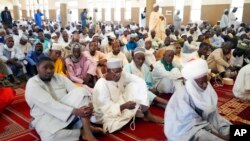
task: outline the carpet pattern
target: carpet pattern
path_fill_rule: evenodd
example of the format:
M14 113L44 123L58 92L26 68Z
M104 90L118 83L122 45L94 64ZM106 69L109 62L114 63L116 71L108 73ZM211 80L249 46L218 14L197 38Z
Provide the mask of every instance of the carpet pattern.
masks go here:
M24 98L24 93L25 85L20 88L16 89L17 94L15 100L4 112L0 117L0 141L41 141L38 135L34 129L29 128L29 124L31 119L29 112L29 108ZM144 121L140 119L136 119L135 130L131 130L129 124L124 127L120 130L114 133L110 134L101 135L97 136L97 139L103 141L138 141L142 140L145 141L162 141L167 140L163 132L163 125ZM226 86L216 87L215 89L218 95L219 99L218 98L219 113L229 120L234 124L250 124L250 102L244 102L240 100L233 97L232 90L232 86ZM152 113L162 117L164 116L164 110L158 107L152 106L151 105L150 110ZM168 95L162 96L166 99L169 99L171 97Z

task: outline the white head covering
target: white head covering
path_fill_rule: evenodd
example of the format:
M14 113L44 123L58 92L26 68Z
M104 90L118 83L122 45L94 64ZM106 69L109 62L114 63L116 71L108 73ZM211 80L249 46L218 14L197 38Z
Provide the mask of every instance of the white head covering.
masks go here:
M197 84L194 79L200 78L208 73L208 66L206 61L201 59L197 59L189 62L185 65L182 71L182 74L185 79L187 79L185 86L187 92L190 96L196 107L203 111L201 116L203 117L201 118L207 119L210 113L211 113L217 110L217 102L218 98L216 93L215 91L209 82L207 82L208 84L205 90L200 88Z
M229 11L227 10L229 9L226 9L225 8L224 13Z
M207 75L208 71L208 66L206 61L202 59L195 59L197 60L192 60L190 61L183 67L182 72L183 77L188 80L188 79L192 79L193 80L201 77L205 75Z
M141 53L145 54L145 49L141 47L137 47L136 49L135 47L134 54L135 55L139 53Z
M158 7L156 6L160 6L156 3L154 3L153 8Z
M23 40L27 41L28 39L28 37L27 36L23 34L21 37L21 40Z
M107 68L112 69L118 68L122 68L122 63L120 59L118 58L110 58L107 62Z
M54 31L51 35L51 37L57 37L57 35Z
M116 39L116 37L114 33L112 32L108 33L107 37L108 36L112 39Z
M145 30L143 30L142 34L145 35L143 34L147 34L149 33Z
M51 50L56 50L61 51L62 49L62 45L57 43L53 43L52 46Z
M130 36L132 38L134 38L138 35L135 33L131 33Z

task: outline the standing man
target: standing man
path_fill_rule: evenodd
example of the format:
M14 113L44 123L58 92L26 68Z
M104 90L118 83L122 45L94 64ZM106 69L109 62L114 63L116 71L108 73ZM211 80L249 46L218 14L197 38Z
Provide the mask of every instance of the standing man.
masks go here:
M174 21L173 19L174 23L174 26L176 30L179 30L180 28L182 19L179 17L180 11L181 10L177 10L177 12L174 16Z
M158 12L159 10L159 5L155 3L153 6L154 10L154 11L151 12L149 22L149 31L150 31L154 30L156 33L156 37L157 37L162 40L164 40L166 36L165 35L166 21L164 20L166 20L162 14Z
M143 12L141 14L141 27L144 27L145 29L146 25L146 7Z
M87 25L87 9L83 9L83 13L82 11L81 15L82 29L84 29Z
M12 28L12 17L10 11L8 10L8 6L7 8L6 6L4 11L2 11L1 16L2 22L5 27Z
M226 10L225 8L224 13L221 19L220 23L220 27L222 30L223 31L228 27L229 23L229 17L228 16L229 12L227 8Z
M41 16L43 16L43 15L40 11L40 9L37 9L37 13L34 15L35 19L35 22L37 26L39 26L40 29L42 25L42 20Z
M229 26L232 27L230 26L234 25L234 29L236 29L236 20L239 19L235 16L236 10L237 12L237 7L234 7L232 11L229 15Z

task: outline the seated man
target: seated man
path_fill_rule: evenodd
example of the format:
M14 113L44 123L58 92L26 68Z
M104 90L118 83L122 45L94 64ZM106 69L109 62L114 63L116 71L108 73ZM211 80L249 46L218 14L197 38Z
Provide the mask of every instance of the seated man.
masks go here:
M122 71L122 67L121 60L116 58L108 59L107 66L108 70L106 75L98 80L94 88L93 98L93 102L95 114L95 118L91 121L98 123L103 124L103 128L104 132L108 132L111 133L118 130L128 123L131 119L135 118L137 110L138 110L140 106L141 111L140 112L144 119L145 120L154 122L158 123L162 123L162 119L158 117L154 116L149 112L148 107L149 103L147 93L147 88L146 84L144 80L136 76ZM134 129L134 119L130 127Z
M207 60L208 66L212 71L212 72L216 73L220 73L220 76L223 77L227 76L226 71L228 70L235 71L235 68L229 64L229 60L231 56L231 42L225 42L224 44L223 42L221 48L215 49L209 56Z
M90 102L90 94L84 89L80 87L76 87L69 79L63 76L54 73L54 61L47 57L43 57L37 64L38 75L35 76L28 80L26 87L25 96L26 101L31 109L30 113L32 117L31 125L32 125L40 136L41 140L48 141L75 141L81 139L92 140L96 140L92 134L90 128L90 121L89 119L91 115L93 110L93 106ZM83 128L81 131L81 126Z
M64 75L66 75L65 63L61 55L62 51L62 48L60 44L54 43L53 43L51 48L49 49L48 56L54 61L54 65L55 69L54 68L55 73L62 75L66 76Z
M105 54L97 50L98 48L98 43L94 41L91 41L89 44L89 51L85 51L84 54L85 56L89 57L96 62L97 66L97 71L96 69L97 76L98 78L103 77L103 72L107 72L104 70L106 70L106 66L107 58Z
M50 42L45 39L44 33L42 29L39 29L38 34L38 40L37 38L36 42L41 42L43 45L43 52L47 52L50 48Z
M9 80L13 83L17 83L20 81L16 79L16 76L19 76L27 72L24 66L23 62L22 62L25 56L21 50L18 47L14 46L14 40L12 36L11 35L7 35L6 34L5 39L6 44L2 46L0 46L0 59L5 63L6 67L7 67Z
M133 60L128 64L124 66L123 70L128 73L133 74L145 80L145 81L147 85L148 91L148 95L150 103L151 103L154 101L160 104L160 106L165 108L167 103L167 100L164 99L155 95L156 91L153 84L153 81L151 73L148 67L144 64L145 60L145 49L143 48L136 48L134 51L133 56Z
M249 84L250 76L250 54L248 51L248 54L246 58L244 59L246 63L248 63L247 65L240 69L240 70L237 76L236 80L234 84L233 91L233 93L235 96L236 97L243 100L249 101L250 99L250 82Z
M22 37L20 39L19 45L18 46L21 51L26 55L28 54L28 52L32 50L32 46L31 45L28 41L28 37L26 35L22 35Z
M128 51L131 51L138 47L138 45L136 41L135 40L135 39L137 35L136 33L132 33L131 35L130 33L130 39L126 45Z
M37 41L34 45L35 49L34 51L30 51L27 55L24 60L27 61L26 67L27 71L27 73L29 76L30 77L31 77L37 74L36 65L41 58L46 56L44 55L43 51L43 47L42 43L38 42Z
M157 90L158 92L163 93L174 93L176 89L183 85L182 78L182 76L179 69L172 63L174 55L174 50L171 48L173 47L166 47L166 49L164 55L161 60L157 61L152 72L152 76L154 81L154 86Z
M183 49L182 51L184 52L182 53L189 54L193 52L198 50L198 46L196 46L192 44L193 40L193 39L192 35L188 35L187 39L188 40L184 42Z
M185 65L182 71L182 75L186 80L185 86L176 91L173 95L169 101L166 109L165 110L165 119L164 132L168 139L168 140L179 141L195 140L200 141L220 141L229 139L229 134L230 122L219 115L217 107L217 102L218 98L216 92L208 81L207 77L208 71L208 67L206 61L201 59L197 59L189 62Z
M157 63L156 62L156 59L154 54L155 52L155 51L152 47L152 43L151 39L146 39L145 44L145 64L149 67L150 67L151 72L153 69L153 64Z
M94 60L92 60L88 57L85 56L81 51L81 45L79 44L74 44L76 45L72 46L72 54L65 59L66 66L69 77L72 81L81 85L87 89L88 89L88 91L92 93L92 88L94 87L96 80L96 66L97 66Z
M114 40L112 43L112 52L111 52L107 54L108 58L120 58L118 59L122 60L122 64L123 66L127 64L128 64L128 60L124 53L120 51L120 44L119 40Z

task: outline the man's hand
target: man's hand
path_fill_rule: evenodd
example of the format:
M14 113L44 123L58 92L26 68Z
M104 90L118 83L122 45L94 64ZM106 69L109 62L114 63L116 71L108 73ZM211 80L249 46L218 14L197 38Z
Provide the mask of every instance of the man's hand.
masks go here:
M90 117L91 116L93 111L93 106L91 102L88 106L86 105L79 108L74 108L72 112L73 115L78 116L83 118Z
M120 106L120 110L123 111L124 109L128 109L131 110L135 108L136 104L136 103L132 101L129 101L125 103Z
M164 17L162 16L159 17L161 18L159 19L164 20Z

